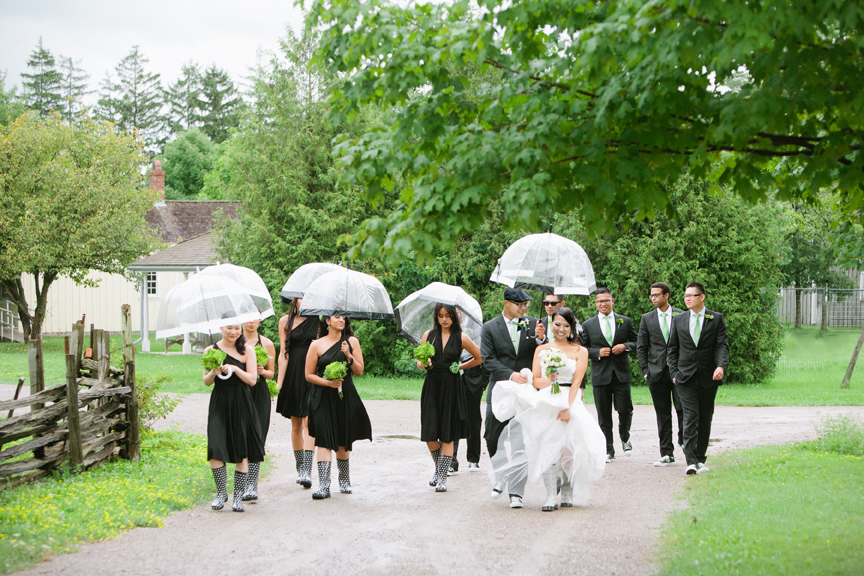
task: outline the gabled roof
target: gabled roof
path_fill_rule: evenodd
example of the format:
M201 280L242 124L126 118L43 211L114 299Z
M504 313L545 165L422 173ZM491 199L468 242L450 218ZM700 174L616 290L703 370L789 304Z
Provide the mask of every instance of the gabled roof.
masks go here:
M193 272L200 268L204 268L218 263L218 256L216 252L212 232L208 232L178 243L168 248L127 265L128 269L137 272L173 271Z
M214 217L218 218L220 211L228 218L236 220L239 203L227 201L168 200L167 200L154 206L145 217L147 221L157 232L161 240L167 243L174 243L192 238L211 231L215 224Z

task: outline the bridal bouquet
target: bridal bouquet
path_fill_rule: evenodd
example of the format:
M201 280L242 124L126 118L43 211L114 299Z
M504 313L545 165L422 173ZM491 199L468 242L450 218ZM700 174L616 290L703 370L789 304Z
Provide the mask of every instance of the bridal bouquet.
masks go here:
M413 358L419 362L422 366L427 366L429 361L435 354L434 347L428 342L420 345L415 348L412 353Z
M326 366L323 374L323 378L329 380L338 380L345 377L347 374L347 366L345 362L332 362ZM343 400L343 394L342 385L338 389L339 398Z
M225 352L215 348L212 348L204 353L201 358L204 369L210 371L219 368L227 356Z
M257 364L261 365L266 367L269 359L268 353L264 347L259 344L255 344L254 350L256 357Z
M547 378L553 372L557 373L559 368L563 368L566 364L567 356L563 351L553 348L548 348L539 353L541 370ZM560 393L560 387L556 380L551 383L552 389L552 393Z

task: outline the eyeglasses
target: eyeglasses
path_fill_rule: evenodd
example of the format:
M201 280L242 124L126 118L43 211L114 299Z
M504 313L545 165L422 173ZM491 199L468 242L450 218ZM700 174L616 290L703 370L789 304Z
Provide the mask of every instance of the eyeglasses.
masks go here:
M690 299L697 298L700 296L702 296L702 294L686 294L685 292L684 298L686 299Z
M659 298L663 296L663 293L651 293L650 295L649 293L649 298L653 300L654 299Z
M598 304L603 304L610 303L613 301L611 300L596 300L595 303Z
M545 306L547 306L556 305L560 303L561 302L553 301L545 301L545 300L541 303Z
M529 303L528 301L524 302L517 302L507 300L510 302L520 308L521 308L525 307L526 309L529 305Z

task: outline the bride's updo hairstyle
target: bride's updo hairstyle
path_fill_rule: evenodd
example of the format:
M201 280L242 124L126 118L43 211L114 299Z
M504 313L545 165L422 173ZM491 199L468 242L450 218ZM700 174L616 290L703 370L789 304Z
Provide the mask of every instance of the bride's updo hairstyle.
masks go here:
M574 313L567 307L562 307L553 313L552 318L552 322L554 322L555 317L559 316L565 320L569 324L571 331L567 338L568 342L578 342L577 325L577 321ZM551 334L552 328L550 324L549 330Z

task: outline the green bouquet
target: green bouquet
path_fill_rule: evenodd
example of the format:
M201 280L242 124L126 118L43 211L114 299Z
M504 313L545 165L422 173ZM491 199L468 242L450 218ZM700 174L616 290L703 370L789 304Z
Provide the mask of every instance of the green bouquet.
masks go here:
M258 343L254 348L257 364L261 365L266 367L269 359L269 355L265 348Z
M274 380L266 380L269 392L269 394L271 399L278 396L279 391L277 387L277 382Z
M422 365L427 366L429 361L435 354L434 346L427 342L416 347L412 353L412 357Z
M323 378L329 380L338 380L344 378L347 374L347 366L345 362L332 362L326 366L323 374ZM339 398L343 399L342 385L338 389Z
M202 355L202 364L204 368L209 371L219 368L227 356L226 353L216 348L212 348Z

